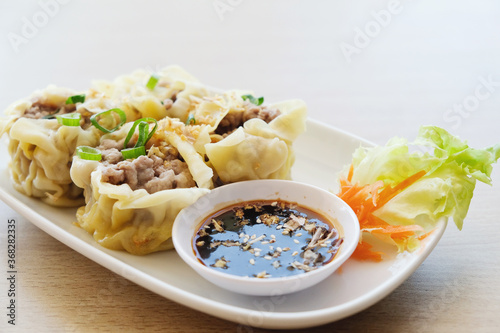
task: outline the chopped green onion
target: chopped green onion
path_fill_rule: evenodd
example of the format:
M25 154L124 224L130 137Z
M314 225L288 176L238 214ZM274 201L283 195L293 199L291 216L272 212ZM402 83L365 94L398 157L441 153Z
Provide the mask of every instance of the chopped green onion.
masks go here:
M243 100L248 100L253 104L257 105L257 106L261 105L264 101L264 97L255 98L253 95L247 94L249 95L243 95L241 96Z
M153 74L149 79L146 85L147 88L151 90L153 90L156 86L159 80L159 76L155 74Z
M67 114L57 115L56 117L58 121L61 125L68 126L80 126L81 113L69 113Z
M126 114L121 109L117 108L114 108L109 110L101 112L92 116L91 116L90 120L94 126L103 132L107 133L111 133L115 131L121 127L126 121ZM108 129L102 126L98 123L97 118L98 117L102 118L102 117L110 115L113 112L119 115L120 119L120 123L113 128L112 129Z
M138 137L135 147L145 146L147 136L148 136L149 125L147 122L143 121L140 121L138 125Z
M153 118L148 117L146 118L142 118L135 121L132 126L125 139L124 144L124 148L126 148L135 131L136 128L139 124L139 137L135 146L135 147L144 146L149 140L157 129L158 125L157 121ZM148 123L152 123L154 122L155 124L154 128L148 133L149 127Z
M40 119L52 119L56 118L56 116L61 110L61 108L58 109L54 112L50 114L44 116Z
M121 150L122 155L124 159L133 159L142 155L144 155L146 154L145 147L143 146L138 146L140 147L129 148Z
M100 161L102 158L101 152L98 149L87 146L80 146L76 148L76 153L79 158L86 160L91 160Z
M188 125L194 125L196 124L196 120L194 116L195 115L190 114L185 124Z
M85 94L80 94L82 95L75 95L68 97L68 98L65 103L66 104L70 104L83 103L85 100Z

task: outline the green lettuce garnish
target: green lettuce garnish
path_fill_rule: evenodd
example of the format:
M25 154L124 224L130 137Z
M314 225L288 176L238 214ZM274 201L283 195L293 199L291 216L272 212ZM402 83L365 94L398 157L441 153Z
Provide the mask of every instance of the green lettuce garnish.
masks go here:
M491 181L492 164L496 162L500 156L500 144L483 149L477 149L469 147L466 142L436 126L422 126L416 140L410 144L405 139L395 138L389 141L386 146L357 149L353 155L351 183L362 185L372 184L381 180L385 186L394 186L420 171L425 170L425 175L396 195L384 205L373 212L375 216L392 225L419 225L428 230L435 226L438 220L443 217L452 217L457 227L461 229L469 207L477 180L490 185Z

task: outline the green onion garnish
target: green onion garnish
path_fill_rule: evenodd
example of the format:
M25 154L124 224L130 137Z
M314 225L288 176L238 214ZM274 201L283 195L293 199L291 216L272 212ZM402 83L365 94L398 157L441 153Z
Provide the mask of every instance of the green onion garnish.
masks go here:
M52 119L56 118L56 116L61 110L60 108L58 109L54 112L50 114L44 116L40 119Z
M79 158L86 160L91 160L100 161L102 158L101 152L98 149L87 146L80 146L76 148L76 153Z
M146 154L145 147L146 146L141 146L139 147L129 148L121 150L122 155L124 159L133 159Z
M152 136L156 130L158 126L157 121L153 118L142 118L135 121L132 126L125 139L124 144L124 149L122 150L122 154L125 159L139 157L137 156L145 155L145 146ZM134 148L128 149L127 150L127 146L135 131L136 127L138 128L138 138ZM149 129L149 123L155 122L153 129L148 133ZM130 153L131 149L139 148L143 147L142 151L141 149L133 150L133 153ZM133 155L135 157L129 157Z
M115 131L121 127L126 121L126 114L121 109L117 108L114 108L109 110L101 112L92 116L91 116L90 120L94 126L103 132L107 133L111 133ZM108 116L112 119L115 124L115 118L108 115L112 113L113 112L119 115L120 119L120 123L113 128L112 129L108 129L100 125L97 120L98 117L101 118Z
M85 94L80 94L82 95L75 95L68 97L68 98L65 103L66 104L70 104L83 103L85 100Z
M255 98L253 95L247 94L249 95L243 95L241 96L243 100L248 100L253 104L257 105L257 106L261 105L264 101L264 97Z
M149 118L143 118L139 119L134 122L125 139L124 144L124 148L126 148L129 142L135 131L135 128L142 123L146 123L139 126L139 138L135 146L136 147L140 146L144 146L149 140L152 136L156 130L158 126L157 121L153 118L147 117ZM154 128L147 134L149 128L148 123L155 123ZM145 142L139 142L143 140Z
M195 115L190 114L188 117L188 118L185 123L187 125L194 125L196 124L196 120L194 116Z
M159 80L159 76L155 74L153 74L149 79L146 85L147 88L151 90L153 90L157 84Z
M81 113L69 113L67 114L57 115L56 117L58 121L61 125L68 126L80 126Z
M148 135L149 125L147 122L143 121L140 121L138 125L138 138L135 147L145 146L145 145L148 139L149 141Z

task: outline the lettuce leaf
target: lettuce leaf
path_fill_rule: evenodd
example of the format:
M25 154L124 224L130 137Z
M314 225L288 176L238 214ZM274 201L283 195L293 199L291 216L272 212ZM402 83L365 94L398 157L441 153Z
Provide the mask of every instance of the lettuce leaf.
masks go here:
M416 224L422 226L426 230L432 229L441 217L452 217L457 227L461 230L469 207L477 180L491 185L492 164L497 161L500 156L500 144L483 149L477 149L469 147L466 142L436 126L422 126L414 143L409 144L406 139L396 138L389 141L386 146L367 148L359 148L353 154L351 182L361 185L372 184L381 180L385 186L394 186L417 172L424 170L427 174L396 195L384 205L373 212L375 216L392 225L409 225Z

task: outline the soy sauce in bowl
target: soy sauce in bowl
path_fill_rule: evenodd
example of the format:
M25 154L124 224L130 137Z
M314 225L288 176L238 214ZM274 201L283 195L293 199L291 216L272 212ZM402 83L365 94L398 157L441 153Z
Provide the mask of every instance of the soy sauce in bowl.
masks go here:
M193 240L193 248L199 261L204 265L228 274L260 278L283 277L306 273L318 268L334 259L342 243L343 239L334 225L328 218L296 203L279 200L258 200L231 205L222 209L207 217L200 226Z

